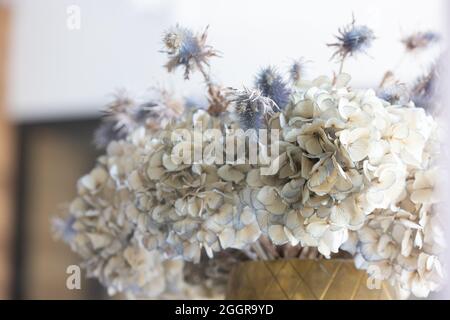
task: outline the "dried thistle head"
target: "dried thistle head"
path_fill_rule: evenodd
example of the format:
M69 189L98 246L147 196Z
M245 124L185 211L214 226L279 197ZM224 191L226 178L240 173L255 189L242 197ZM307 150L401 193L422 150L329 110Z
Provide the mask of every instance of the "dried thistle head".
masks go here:
M253 129L257 129L261 127L264 115L271 115L274 111L280 110L273 100L265 96L258 90L252 90L245 88L242 90L233 90L230 94L230 101L234 107L234 112L241 126L244 130Z
M435 105L438 98L439 90L438 86L439 84L439 69L435 66L430 69L428 73L418 78L412 88L411 93L412 99L416 106L428 109L428 110L433 111Z
M330 47L335 47L337 50L333 53L332 58L339 57L340 60L344 60L347 56L352 56L358 53L365 53L372 43L375 38L373 31L368 27L364 25L357 25L354 16L351 23L344 27L339 29L336 38L338 41L334 43L326 44Z
M128 94L124 89L121 89L113 94L114 98L110 104L106 106L102 123L94 134L94 142L98 148L105 148L111 141L125 138L131 127L135 127L135 119L133 113L133 109L135 105L134 101L130 98Z
M440 41L441 37L440 35L434 32L430 31L424 32L417 32L408 36L404 37L401 41L404 45L407 52L413 52L425 49L431 45Z
M162 52L167 53L169 60L165 66L169 73L179 67L184 68L184 75L185 79L189 79L191 72L197 69L206 74L204 68L209 65L209 58L213 57L218 55L216 51L210 46L206 44L207 36L207 27L202 34L194 34L192 30L177 25L164 32L163 41L165 48Z
M227 97L226 90L225 90L221 87L220 86L212 84L208 86L208 113L214 116L217 116L226 111L230 102Z
M274 67L270 66L269 67L263 68L257 75L255 79L255 87L260 90L262 95L267 97L273 100L278 107L278 108L282 109L289 103L291 91L287 84L283 79L283 78Z
M388 102L393 105L404 105L408 104L411 100L409 87L403 83L400 83L396 78L393 72L387 71L384 75L382 80L378 88L377 93L378 97Z
M93 139L95 146L99 149L105 149L111 141L115 141L124 139L126 137L126 133L124 131L120 131L116 130L115 123L111 121L107 121L103 120L99 127L95 130Z
M101 124L94 134L94 142L97 147L101 149L106 148L110 142L125 139L128 134L140 126L144 126L151 130L160 128L171 119L178 117L183 113L184 107L182 103L174 98L165 90L154 90L152 99L147 102L138 104L130 98L125 90L120 90L114 94L114 101L107 105L103 119Z
M411 100L409 91L406 85L401 83L393 83L379 89L377 93L378 97L388 102L393 105L405 105Z
M155 120L161 123L168 119L172 119L181 116L184 111L184 103L178 99L174 98L174 94L163 88L153 88L152 93L152 97L149 101L138 106L135 115L136 120L140 123L147 125L148 120Z
M300 81L303 77L305 73L305 67L306 63L305 59L301 58L297 59L292 62L289 68L289 75L291 82L296 83Z

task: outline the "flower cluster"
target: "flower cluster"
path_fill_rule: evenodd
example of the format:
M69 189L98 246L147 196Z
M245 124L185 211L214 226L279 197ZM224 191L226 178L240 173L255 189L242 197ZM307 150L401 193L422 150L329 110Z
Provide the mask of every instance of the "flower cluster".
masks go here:
M205 44L206 34L197 37L189 30L177 27L165 35L164 40L169 58L168 70L183 66L186 78L195 68L204 75L208 90L208 109L188 107L167 98L161 103L134 104L125 98L109 106L110 114L107 119L120 134L108 139L105 154L100 157L95 168L78 182L78 195L65 215L55 221L56 232L82 258L90 276L98 278L111 293L124 292L133 297L220 297L223 293L225 279L233 264L248 259L305 258L317 253L328 259L344 251L351 254L358 268L365 269L372 278L390 283L402 299L412 294L421 298L438 289L444 277L439 256L445 245L436 210L439 145L435 120L422 108L416 107L407 94L385 90L383 95L373 89L351 89L349 75L341 72L331 79L325 76L310 80L304 78L299 61L290 71L292 85L273 67L265 68L257 75L254 89L225 90L209 81L209 74L204 70L208 58L216 52ZM373 38L372 32L364 26L355 26L354 22L342 32L337 52L342 58L364 49ZM252 144L256 145L260 162L253 162ZM271 138L265 137L254 129L264 129Z
M117 142L110 142L106 154L98 159L98 164L91 172L81 178L78 183L78 197L73 200L67 213L62 217L55 219L54 226L56 234L70 244L71 248L83 258L83 267L87 269L88 276L98 278L101 283L107 287L109 295L119 292L125 292L128 297L137 298L145 297L174 298L205 297L221 294L210 291L206 284L202 286L193 286L186 283L183 274L183 260L167 260L162 253L156 250L146 250L138 232L138 225L142 214L140 210L143 200L128 187L128 180L134 169L140 162L141 152L137 146L125 140Z
M401 297L413 294L420 297L426 296L440 284L444 275L437 255L442 251L444 241L433 207L437 200L434 188L436 181L436 123L423 109L412 106L398 107L378 98L373 90L350 90L347 85L349 75L341 74L333 85L331 79L320 77L298 91L286 111L271 118L270 124L271 128L281 128L280 155L273 160L274 170L264 177L258 168L247 176L247 194L244 198L255 211L262 231L277 245L290 244L305 247L317 247L320 253L326 257L345 249L353 254L358 267L370 270L372 276L378 279L387 280L394 286ZM373 272L375 266L379 272Z
M253 213L245 207L237 205L237 191L243 187L242 183L249 165L215 164L215 143L222 143L221 139L215 140L205 134L199 146L190 138L195 135L194 124L201 124L204 130L221 128L220 118L210 116L206 111L200 110L187 115L186 119L166 128L141 147L143 159L139 168L131 173L128 180L129 186L143 202L142 210L145 214L138 224L144 246L149 249L157 249L170 258L181 258L187 261L200 262L202 248L211 259L215 253L228 248L242 248L247 244L252 243L258 239L260 232ZM179 154L183 150L191 150L195 152L200 146L203 151L203 158L201 163L192 162L190 156L186 159L186 154ZM227 139L234 139L231 135Z

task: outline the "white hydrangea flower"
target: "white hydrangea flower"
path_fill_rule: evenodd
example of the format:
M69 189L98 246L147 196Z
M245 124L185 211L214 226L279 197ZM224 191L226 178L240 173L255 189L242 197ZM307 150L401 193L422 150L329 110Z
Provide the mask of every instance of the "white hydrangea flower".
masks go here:
M291 96L291 102L280 112L266 115L267 131L280 130L280 141L259 144L261 150L279 149L279 154L268 164L241 164L217 161L223 155L215 153L220 145L236 139L231 129L239 126L228 114L213 116L202 110L185 112L182 117L168 121L161 130L140 128L129 133L125 140L111 142L104 156L99 158L97 167L78 181L78 196L71 205L69 219L57 222L61 235L82 258L89 274L98 278L112 292L125 292L136 297L185 297L191 294L206 296L221 294L220 290L212 291L209 281L203 286L188 284L183 277L184 261L200 267L205 258L214 259L227 250L238 250L248 253L266 240L273 246L314 247L327 259L341 250L350 251L358 268L366 269L371 277L390 282L403 299L411 293L422 298L438 288L444 276L439 256L445 244L435 208L439 200L436 190L438 171L434 164L437 152L436 123L422 110L410 105L394 106L377 97L374 90L354 90L348 87L350 76L342 73L333 80L323 76L311 81L302 80ZM217 140L211 130L199 139L200 146L192 141L198 126L203 130L217 129L223 136ZM200 150L204 157L203 162L184 161ZM241 150L237 149L228 157L235 159Z
M434 186L437 168L424 169L432 163L433 150L427 147L433 142L435 126L433 119L420 109L409 106L401 107L388 105L376 96L373 90L349 90L346 85L334 86L324 76L308 83L296 93L292 103L283 113L284 126L272 123L274 128L281 128L283 141L277 163L279 171L271 169L272 176L266 177L259 175L257 170L252 170L247 178L247 187L255 191L247 192L252 199L247 202L258 212L264 212L261 229L277 245L287 243L318 247L319 252L328 257L342 248L354 254L357 267L371 270L375 265L379 272L370 276L387 280L395 286L401 298L412 293L422 297L437 288L442 272L429 267L432 276L424 276L419 261L419 255L429 254L439 261L437 254L443 245L442 234L434 222L432 205L438 201Z

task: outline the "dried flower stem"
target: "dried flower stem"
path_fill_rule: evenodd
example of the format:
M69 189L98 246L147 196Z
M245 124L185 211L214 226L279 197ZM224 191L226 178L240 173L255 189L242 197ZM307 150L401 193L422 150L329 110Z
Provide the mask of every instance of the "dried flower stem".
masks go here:
M343 71L345 61L348 55L349 54L345 53L341 60L338 74L341 74Z
M343 54L345 55L341 58L339 67L337 75L334 71L333 74L333 79L332 84L335 85L337 80L337 76L343 72L343 70L346 57L347 59L347 54Z
M261 260L269 260L269 258L264 251L259 243L260 242L256 242L256 243L252 245L253 250L255 251L260 261Z
M379 88L382 88L391 77L392 79L395 75L395 74L404 62L406 57L406 53L404 53L400 58L393 68L385 72L381 81L379 85Z
M381 81L378 87L379 88L383 88L387 81L393 77L394 75L392 71L389 70L385 72Z

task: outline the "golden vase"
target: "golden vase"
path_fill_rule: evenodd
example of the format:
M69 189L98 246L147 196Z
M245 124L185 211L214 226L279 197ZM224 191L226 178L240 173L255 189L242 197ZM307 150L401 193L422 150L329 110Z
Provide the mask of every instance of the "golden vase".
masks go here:
M357 270L354 266L353 261L347 260L307 260L291 259L289 260L259 261L252 261L239 264L234 267L231 273L226 295L226 299L245 299L256 300L260 299L287 300L374 300L393 299L394 293L391 287L382 282L377 285L377 289L368 289L368 276L364 270Z

